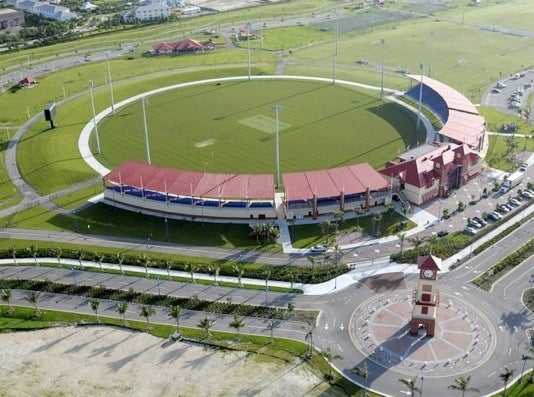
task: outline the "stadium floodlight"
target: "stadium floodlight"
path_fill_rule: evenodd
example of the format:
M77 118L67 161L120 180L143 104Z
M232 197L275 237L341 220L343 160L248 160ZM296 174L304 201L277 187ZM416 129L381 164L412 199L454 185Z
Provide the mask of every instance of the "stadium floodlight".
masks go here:
M382 50L381 69L381 88L380 99L382 99L384 94L384 74L385 50L385 39L382 38L380 41L382 45Z
M250 82L251 78L251 63L250 44L250 26L247 30L247 46L248 64L248 79Z
M106 55L107 63L108 75L110 90L111 102L111 106L113 115L115 115L115 109L114 100L113 89L111 73L110 64L110 52L108 51Z
M145 105L149 102L147 97L141 97L142 110L145 136L146 146L147 158L147 162L150 166L151 163L150 152L148 135L148 131L146 117Z
M420 78L420 86L419 95L418 114L416 128L419 128L419 126L421 118L422 98L423 88L423 77L425 73L425 67L423 63L420 63L420 68L422 72Z
M435 34L434 32L430 32L430 54L429 65L427 73L427 76L430 77L431 75L432 62L433 54L433 42Z
M280 184L280 166L279 143L279 113L284 111L284 107L281 105L273 105L271 108L274 113L275 111L276 117L276 137L275 141L276 169L276 188L278 188Z
M98 126L96 120L96 115L94 101L93 90L94 84L93 80L89 80L89 87L90 95L92 110L93 118L93 122L96 140L97 148L97 154L101 153L100 143L99 139Z
M337 54L338 56L338 38L339 22L337 19L334 34L334 41L333 62L333 72L332 79L333 79L332 83L335 84L336 78Z

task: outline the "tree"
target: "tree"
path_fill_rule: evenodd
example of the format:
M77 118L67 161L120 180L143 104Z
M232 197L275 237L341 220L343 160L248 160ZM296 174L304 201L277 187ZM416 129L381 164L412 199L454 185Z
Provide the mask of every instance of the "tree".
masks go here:
M171 270L174 264L174 261L169 259L164 263L166 264L167 276L168 280L171 280L170 270Z
M311 358L313 354L314 347L313 334L314 330L314 326L312 325L309 330L306 334L305 337L305 341L307 342L308 348L308 355L307 353L308 358Z
M124 274L123 267L122 267L124 259L125 259L123 254L119 252L120 253L116 253L115 258L115 259L117 262L118 263L121 274Z
M205 331L205 336L204 334L205 339L207 339L212 336L210 331L213 326L215 321L209 317L205 317L205 318L201 320L199 324L197 326Z
M151 261L150 257L145 254L143 254L140 259L141 263L145 269L145 277L148 277L148 269L150 265Z
M278 227L273 223L269 223L266 228L266 238L268 243L272 244L276 244L276 243L280 237L280 231Z
M340 355L338 355L332 352L331 348L327 348L322 354L329 364L329 370L328 379L331 380L333 379L332 371L333 367L333 361L336 360L341 360L344 358Z
M14 312L14 308L12 307L11 302L12 294L11 289L2 289L0 292L0 297L2 300L3 301L7 303L8 307L7 314L11 314Z
M233 270L236 274L238 278L238 284L239 288L241 288L243 287L242 282L242 277L244 273L244 266L242 263L238 263L233 266Z
M62 248L59 245L54 251L54 253L58 262L58 267L62 266L61 265Z
M179 331L179 324L181 316L181 307L178 305L172 305L170 306L169 307L169 313L171 316L171 317L175 319L176 323L176 330Z
M504 397L506 396L506 392L508 381L509 383L510 378L512 378L515 372L515 369L510 369L507 367L506 366L504 372L499 374L499 376L503 382L504 383L504 387L503 396Z
M27 248L27 249L31 256L33 257L36 264L37 265L39 266L40 265L38 261L37 260L38 248L33 244Z
M80 269L84 270L84 267L82 262L85 256L85 251L81 250L77 250L75 253L76 260L77 258L78 260L80 265Z
M125 316L128 308L128 302L120 302L117 307L116 311L122 316L123 322L123 326L126 326L127 324Z
M461 377L455 379L455 384L449 385L448 388L450 390L454 390L462 392L462 397L464 397L466 392L472 392L477 393L481 392L478 389L469 387L469 383L471 378L471 376L466 376L468 377L459 376Z
M198 269L198 265L193 263L191 263L187 265L187 269L190 274L192 284L193 283L195 283L194 274Z
M234 313L234 318L229 324L230 327L235 329L237 330L238 338L240 334L240 329L245 327L245 325L244 321L235 314Z
M217 286L218 285L219 285L218 281L218 277L220 272L220 265L218 264L214 264L216 265L209 266L209 270L212 274L214 278L214 280L213 284Z
M17 261L16 260L17 248L16 250L15 246L12 246L8 248L9 253L13 259L14 264L17 265L18 265Z
M367 364L365 361L362 365L358 366L357 366L353 369L353 373L354 373L362 378L364 382L364 388L363 397L367 397L367 389L368 385L367 382L369 377L369 373Z
M448 208L444 208L442 211L442 216L444 219L448 219L450 216L450 210Z
M149 318L154 315L155 315L155 309L151 306L147 306L145 305L141 307L140 315L145 318L147 322L147 326L146 330L148 331L150 329L150 325Z
M415 251L416 250L418 256L419 254L419 249L420 247L423 243L423 239L418 236L416 236L410 239L410 240L414 246Z
M34 317L38 318L41 317L42 313L38 305L39 301L41 297L41 291L31 291L25 298L27 301L33 305L35 309L34 313Z
M404 246L404 242L406 234L407 233L400 233L396 236L399 238L400 242L400 254L404 253L403 252Z
M364 214L364 212L361 206L357 206L359 207L355 207L353 211L355 212L357 225L356 227L358 232L360 229L360 216Z
M276 320L272 319L269 322L268 327L270 331L270 335L271 343L275 342L274 341L274 329L278 327Z
M410 395L414 397L415 393L420 391L420 390L416 385L417 380L417 376L416 376L412 378L403 378L399 379L399 382L403 383L410 391Z
M100 271L103 272L103 267L102 262L104 259L105 258L105 254L103 253L95 252L94 255L96 260L99 265Z
M374 228L374 233L375 237L379 237L380 235L380 225L383 217L381 212L377 211L376 210L373 214L373 219L372 217Z
M338 210L340 211L335 211L333 214L334 219L337 225L337 229L341 228L344 222L344 218L345 216L344 211Z
M100 304L100 300L95 298L94 298L90 300L90 304L92 309L95 313L96 317L98 323L100 323L98 311Z

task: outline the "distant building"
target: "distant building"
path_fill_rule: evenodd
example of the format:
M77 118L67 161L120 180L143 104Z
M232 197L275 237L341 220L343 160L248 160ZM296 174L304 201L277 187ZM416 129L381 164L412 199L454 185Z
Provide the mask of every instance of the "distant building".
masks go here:
M261 38L260 32L249 24L247 24L244 28L240 28L236 38L241 41L252 40L256 40Z
M36 15L42 18L57 21L66 21L78 18L79 16L65 7L44 2L32 0L5 0L5 4L12 6L18 10L31 14Z
M201 13L201 8L198 6L192 6L188 7L185 7L180 9L181 16L182 15L187 16L196 14Z
M153 47L152 55L175 55L180 53L193 52L201 52L206 50L210 50L215 48L215 43L211 39L205 42L199 42L195 40L191 39L186 39L179 42L171 43L162 43Z
M126 12L122 16L122 18L125 23L148 22L167 19L171 14L171 9L168 5L162 4L152 3L150 4L137 6Z
M0 30L8 29L16 27L24 27L24 16L23 12L7 8L5 9L0 9Z
M26 77L18 82L19 87L26 88L32 87L38 84L38 82L35 78L31 77Z

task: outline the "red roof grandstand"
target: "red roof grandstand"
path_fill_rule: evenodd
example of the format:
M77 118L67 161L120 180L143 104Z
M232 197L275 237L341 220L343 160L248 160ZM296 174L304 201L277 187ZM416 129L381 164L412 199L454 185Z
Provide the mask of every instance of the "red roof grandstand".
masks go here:
M367 163L353 165L331 169L294 173L287 173L283 174L283 180L287 201L311 200L315 196L318 198L327 198L338 197L343 193L347 195L366 193L368 187L372 191L390 188L387 180Z
M273 200L275 195L274 184L274 176L270 174L216 174L188 171L155 166L135 161L129 160L119 166L103 177L104 183L120 186L128 186L172 195L181 196L223 199L240 199L245 200L266 199Z

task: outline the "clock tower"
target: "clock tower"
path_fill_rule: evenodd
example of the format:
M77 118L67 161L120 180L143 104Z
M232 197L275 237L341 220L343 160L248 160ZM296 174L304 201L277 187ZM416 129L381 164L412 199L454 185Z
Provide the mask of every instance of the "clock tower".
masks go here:
M418 257L419 280L417 288L413 292L413 297L412 301L413 305L412 317L410 321L410 333L414 335L418 335L421 329L426 330L426 336L433 337L435 333L437 307L439 303L439 291L437 287L437 272L440 271L441 259L431 255Z

